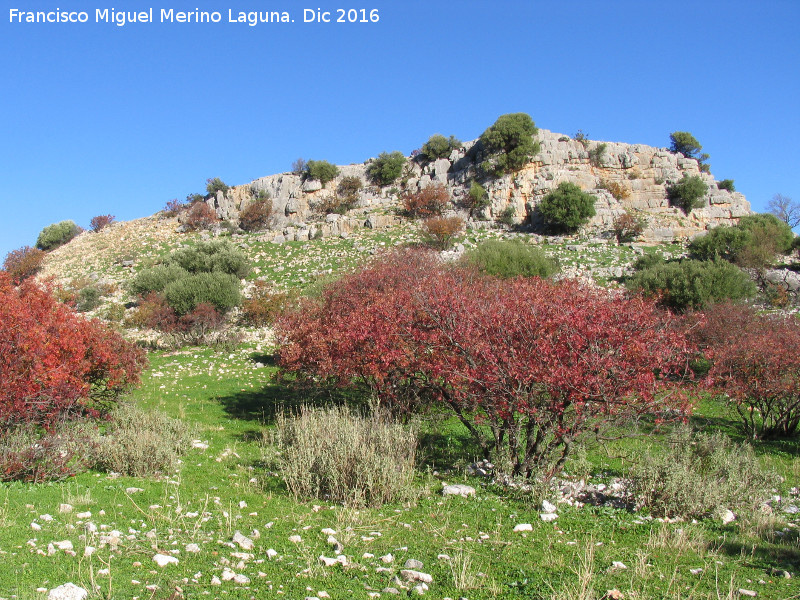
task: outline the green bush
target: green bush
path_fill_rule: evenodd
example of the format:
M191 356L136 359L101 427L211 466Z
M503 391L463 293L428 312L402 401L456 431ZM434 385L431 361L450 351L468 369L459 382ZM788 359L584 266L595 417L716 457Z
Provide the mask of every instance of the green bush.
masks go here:
M607 143L599 143L588 151L589 160L592 165L596 167L600 167L605 157L607 149Z
M471 250L465 254L465 260L484 273L502 278L510 278L519 276L547 278L557 273L560 269L558 262L546 256L544 252L538 248L515 241L490 240L479 244L475 249Z
M497 176L516 171L527 165L540 148L538 141L533 140L539 131L530 116L524 113L513 113L500 116L495 123L486 130L480 137L479 142L490 157L482 165L483 170L493 176Z
M77 224L70 220L66 220L45 227L40 233L36 242L35 247L41 250L48 251L67 243L79 234L82 230Z
M689 132L676 131L669 135L671 141L670 152L682 154L685 158L696 158L702 147L695 137Z
M403 168L406 162L406 158L400 151L395 151L391 153L382 152L367 168L367 174L371 181L376 184L382 186L387 186L394 182L402 173Z
M75 309L79 312L88 312L98 307L101 303L101 299L103 294L101 289L94 285L90 285L79 290L77 294Z
M414 473L414 464L417 439L414 431L378 413L363 418L344 408L312 409L305 406L297 416L278 415L273 441L279 450L277 471L281 473L290 491L298 498L317 498L350 506L377 506L385 503L404 499L409 495Z
M164 264L141 270L134 277L128 285L128 289L133 295L140 296L144 296L151 292L161 293L169 283L188 275L188 271L176 264Z
M671 205L676 206L682 209L684 213L688 215L693 209L698 208L703 205L703 198L708 190L708 187L699 176L689 176L684 174L683 178L679 182L672 185L667 188L667 192Z
M217 192L220 191L224 194L229 191L230 187L223 182L220 178L216 177L207 179L206 191L210 195L216 195Z
M734 180L730 179L723 179L725 180L718 181L717 184L718 189L722 190L726 190L730 192L735 192Z
M700 261L688 259L683 261L658 264L635 273L628 282L628 287L649 296L660 297L662 304L676 310L700 309L708 305L725 300L737 301L756 295L756 286L742 270L730 263L723 261Z
M421 152L428 160L434 160L449 157L453 150L461 146L461 141L451 135L449 139L440 134L433 134L422 147Z
M663 265L666 261L662 255L654 253L649 253L641 256L635 261L632 266L635 271L640 271L659 265Z
M724 259L745 268L761 269L773 263L777 254L790 254L795 235L787 224L771 214L759 214L742 217L737 226L718 226L704 235L696 238L689 244L689 253L691 257L700 260Z
M314 160L308 160L305 166L305 172L308 178L320 181L323 187L324 187L339 174L339 168L325 160L318 161Z
M780 483L777 474L763 469L750 446L736 444L722 433L708 434L693 433L687 426L676 431L665 448L649 451L631 472L631 491L639 505L649 510L653 516L692 519L712 516L724 509L734 511L741 510L752 512L771 497L772 489Z
M740 227L721 225L710 230L705 234L692 239L688 247L689 257L698 260L714 260L721 259L731 262L735 262L738 255L750 241L750 234Z
M130 476L145 477L160 473L164 474L171 473L177 466L179 456L187 450L191 439L189 427L180 420L173 419L157 411L145 411L131 404L124 403L117 406L111 414L107 428L94 450L94 461L97 468Z
M214 241L210 242L203 242L194 247L178 249L171 254L164 263L168 265L177 265L190 273L217 272L235 275L240 279L244 278L249 272L249 262L247 256L240 250L227 241Z
M489 195L486 189L479 183L475 181L472 181L470 187L467 198L468 207L471 212L481 210L487 207L490 203Z
M222 272L201 272L183 277L168 284L165 288L163 293L167 302L177 315L181 316L190 312L202 303L210 304L223 314L241 303L240 282L238 277Z
M583 191L575 184L563 181L555 190L546 195L538 205L538 209L546 225L554 230L575 231L590 220L595 214L594 204L595 200L594 196Z

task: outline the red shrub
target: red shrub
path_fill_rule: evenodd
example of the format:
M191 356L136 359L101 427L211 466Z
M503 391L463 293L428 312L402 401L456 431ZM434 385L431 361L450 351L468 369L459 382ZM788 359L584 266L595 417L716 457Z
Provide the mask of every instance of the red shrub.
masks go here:
M479 276L467 270L443 269L428 255L405 252L391 255L327 288L320 302L310 302L278 321L279 363L284 369L343 385L365 380L381 399L404 408L426 399L448 404L489 456L509 456L512 473L529 476L535 471L551 476L561 468L575 440L585 432L641 414L685 415L689 408L681 394L660 394L670 384L666 375L683 374L690 356L684 336L674 327L674 318L643 299L626 299L568 281L554 283L536 278L501 280Z
M179 322L181 329L193 335L196 339L201 340L210 332L218 330L224 324L224 316L216 310L214 306L208 303L200 303L190 312L180 317Z
M163 210L165 216L170 217L174 217L184 210L188 208L189 204L185 202L180 201L176 199L172 199L167 201Z
M217 214L209 205L204 202L195 202L188 210L186 214L185 223L187 227L193 230L208 229L218 222Z
M136 327L159 330L167 333L175 331L179 329L178 318L175 312L162 295L155 292L151 292L141 299L134 313L129 320L130 324Z
M718 305L710 308L705 314L694 316L697 323L692 334L700 342L712 364L708 382L717 389L727 394L741 418L744 431L754 439L790 438L797 435L800 430L800 322L795 316L759 315L750 307L730 305Z
M461 232L464 226L464 221L459 217L454 216L450 217L433 217L426 219L423 223L422 230L426 243L435 248L442 250L450 248L456 235Z
M272 214L272 203L271 199L265 198L259 198L248 204L240 213L240 227L246 231L256 231L265 228L268 224Z
M405 212L412 218L423 218L441 215L448 203L450 199L449 195L445 187L441 184L433 184L415 193L406 192L403 196L402 199Z
M38 273L42 267L46 252L29 246L28 245L8 253L3 264L3 270L7 272L15 282L19 282Z
M115 217L112 215L100 215L92 218L90 222L90 226L93 231L97 232L101 230L115 221Z
M86 320L55 300L49 291L28 280L15 288L7 274L0 273L0 399L0 423L33 422L48 425L65 416L73 415L91 407L87 400L106 400L114 398L129 386L138 383L140 373L145 364L144 353L99 322Z

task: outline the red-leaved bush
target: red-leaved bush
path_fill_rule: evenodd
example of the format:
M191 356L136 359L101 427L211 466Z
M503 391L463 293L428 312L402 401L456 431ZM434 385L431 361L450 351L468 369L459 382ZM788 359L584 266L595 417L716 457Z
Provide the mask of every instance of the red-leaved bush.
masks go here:
M90 226L93 231L97 232L101 230L111 224L115 222L115 216L108 214L106 215L99 215L92 218L90 222Z
M689 407L684 395L673 389L673 378L684 375L691 352L673 317L657 308L653 302L638 298L630 299L568 281L555 283L537 278L494 279L463 268L442 268L430 254L406 251L388 255L361 271L329 285L319 300L307 302L278 320L279 363L284 370L341 385L365 382L383 402L401 410L426 400L448 405L477 440L485 455L507 465L513 474L551 476L560 470L577 437L621 419L647 414L662 418L687 415Z
M424 218L441 215L450 200L449 194L446 188L440 183L429 185L429 186L417 192L407 192L403 194L402 199L404 209L407 215L413 218Z
M800 322L795 316L759 314L752 308L744 305L720 304L694 316L690 334L704 351L711 364L707 381L713 388L726 394L740 416L745 433L753 439L776 439L796 436L800 430Z
M19 422L29 422L49 426L59 420L96 408L97 402L112 400L128 387L137 383L146 361L144 353L98 321L84 319L56 300L48 290L27 279L16 287L7 274L0 271L0 423L7 425Z
M3 264L3 270L9 273L12 279L17 282L21 281L36 274L41 270L46 253L42 250L28 246L25 246L8 253Z

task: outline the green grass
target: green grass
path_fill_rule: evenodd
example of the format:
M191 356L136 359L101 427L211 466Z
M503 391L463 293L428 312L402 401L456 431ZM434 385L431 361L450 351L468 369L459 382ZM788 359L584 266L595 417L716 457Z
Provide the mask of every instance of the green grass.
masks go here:
M614 587L632 598L728 598L729 587L755 589L762 598L789 598L800 593L798 580L767 575L768 568L797 569L800 560L795 529L781 539L765 524L661 523L628 511L606 508L561 506L555 524L539 520L539 506L523 494L467 478L458 467L472 460L470 443L458 426L443 414L430 415L423 424L423 462L418 480L419 499L408 505L388 505L380 509L356 510L315 500L295 503L265 462L261 439L275 412L310 399L271 380L274 368L265 357L269 347L244 346L231 353L195 348L151 355L151 365L134 397L139 404L188 421L196 427L196 438L209 444L208 449L190 449L177 473L161 479L119 477L87 472L65 482L45 485L4 484L0 489L0 553L6 565L0 572L0 597L36 598L36 588L52 588L68 580L94 590L96 598L168 598L178 586L186 598L304 597L325 590L334 598L363 598L388 586L407 558L421 560L433 579L429 597L511 598L568 598L591 586L597 599ZM609 455L643 442L629 440L609 448L590 448L590 456L597 469L622 470ZM317 557L334 555L324 528L334 529L348 559L348 566L323 567ZM710 427L734 427L728 416L709 403L702 405L697 423ZM444 483L467 482L479 489L475 499L443 498L439 491ZM88 520L97 525L101 536L117 529L123 536L116 551L83 529ZM212 587L212 576L222 578L226 567L251 579L249 585L227 581ZM256 539L254 551L230 547L236 530ZM48 543L70 539L77 556L58 551L47 557ZM161 568L151 561L155 552L174 553L180 563ZM787 476L799 464L796 454L780 458ZM517 523L532 523L533 532L512 532ZM73 513L59 513L62 502L75 506ZM389 552L396 558L390 565L378 559ZM87 544L98 548L90 557L83 556ZM187 544L198 544L200 553L186 552ZM92 511L91 519L78 519L81 511ZM289 541L291 535L301 535L302 543ZM612 569L615 560L629 568ZM31 530L32 521L42 526L40 531ZM688 570L703 568L698 576ZM127 493L132 486L144 491ZM271 547L278 556L266 556Z

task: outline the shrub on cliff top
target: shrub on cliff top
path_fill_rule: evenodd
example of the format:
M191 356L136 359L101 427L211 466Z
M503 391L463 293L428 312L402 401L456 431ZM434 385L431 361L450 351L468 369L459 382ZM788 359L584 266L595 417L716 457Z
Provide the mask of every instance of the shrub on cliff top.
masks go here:
M68 242L78 235L83 230L71 220L67 220L58 223L52 224L44 228L40 233L37 239L36 248L45 251L51 250Z
M494 124L484 131L479 140L489 157L482 165L483 170L494 176L498 176L519 170L526 165L539 150L539 142L534 140L538 130L530 116L524 113L514 113L500 116Z

